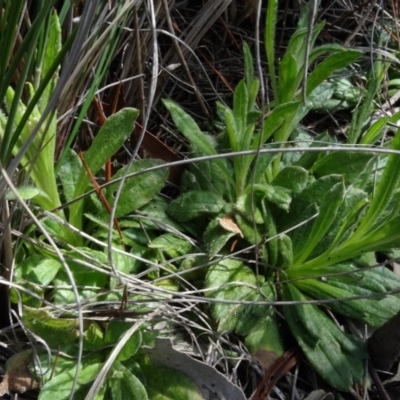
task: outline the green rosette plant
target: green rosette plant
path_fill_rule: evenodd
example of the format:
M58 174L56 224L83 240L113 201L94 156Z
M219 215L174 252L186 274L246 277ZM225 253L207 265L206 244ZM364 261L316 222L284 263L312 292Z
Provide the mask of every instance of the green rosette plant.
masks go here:
M259 81L255 78L249 46L244 45L245 77L237 86L233 98L233 108L217 103L221 133L214 137L202 131L195 121L175 102L166 99L164 103L179 131L190 141L192 153L195 157L204 156L204 160L190 166L183 176L180 196L169 204L168 213L191 233L204 242L211 263L205 275L206 296L223 301L211 304L211 310L221 332L235 331L244 337L251 354L266 351L277 356L283 354L282 325L289 326L293 336L316 371L331 385L339 390L348 391L365 376L364 363L367 353L363 342L343 329L328 311L378 327L400 310L400 299L392 292L400 289L400 279L384 266L376 266L375 252L387 250L398 246L400 238L399 225L399 177L400 157L396 154L378 156L370 151L344 150L338 142L326 133L314 138L297 127L308 112L331 98L335 92L334 81L327 81L335 72L347 67L359 57L362 53L335 45L312 47L309 53L309 65L321 55L328 53L309 75L304 104L301 85L304 74L307 30L302 21L290 41L276 76L273 65L273 32L266 32L265 43L274 98L262 111L257 104ZM366 115L371 116L371 105L367 102L354 114L347 144L373 145L381 135L388 119L365 126ZM384 65L377 61L375 74L365 95L365 102L375 93L384 70ZM268 2L267 26L275 26L276 2ZM400 151L400 131L385 145L392 150ZM243 250L258 249L241 259L230 256L234 249ZM229 158L211 158L221 154L245 151L252 153ZM313 28L311 47L322 27L322 22ZM289 305L279 306L285 321L279 317L275 306L280 300ZM294 152L296 147L308 147L310 151ZM317 146L327 148L322 152L312 151ZM286 147L293 149L290 153L283 152Z
M168 171L160 160L152 159L137 160L129 167L122 167L113 176L114 181L102 189L103 203L93 189L105 163L118 152L132 132L139 111L133 108L124 108L107 119L93 140L89 149L79 156L73 149L66 149L56 171L55 154L57 130L57 111L52 112L42 124L36 136L32 138L32 133L44 114L59 78L58 73L63 53L60 20L49 4L40 8L40 21L36 20L24 40L25 49L35 32L41 37L35 44L30 43L31 66L35 73L35 80L27 74L25 83L16 86L12 81L4 90L3 108L0 114L0 131L1 155L5 164L13 157L20 157L19 169L23 174L16 188L9 189L4 200L11 203L14 209L21 210L18 203L29 201L30 210L40 231L31 222L24 227L24 235L31 240L21 241L17 247L10 294L11 302L20 306L22 323L30 336L43 342L51 349L58 350L56 356L49 359L49 353L34 352L18 353L8 364L8 376L14 375L13 364L16 368L39 367L33 373L42 386L39 399L62 398L84 398L106 362L111 350L118 345L122 335L132 328L133 322L113 321L101 324L86 318L83 324L78 311L83 305L104 301L120 304L123 298L122 277L133 275L149 263L155 266L164 261L168 252L162 242L155 239L162 223L178 227L166 214L167 202L158 195L166 182ZM150 326L138 324L110 368L110 378L96 398L148 398L148 389L155 397L162 388L150 383L157 374L167 374L170 378L170 396L175 399L177 392L185 398L200 399L199 389L184 373L154 365L148 357L139 351L142 346L153 347L156 331L150 332ZM111 249L106 245L109 232L109 212L104 205L113 206L120 179L124 175L128 175L119 197L115 215L117 223L111 233ZM147 304L131 307L140 316L149 313L157 305L153 298L152 308ZM12 7L18 18L17 3L9 2L5 15ZM160 282L170 289L176 290L176 284ZM157 267L152 276L160 277L160 271ZM71 312L53 312L70 307ZM112 254L113 270L109 264L109 254ZM152 239L152 246L147 246ZM42 29L37 25L43 23Z

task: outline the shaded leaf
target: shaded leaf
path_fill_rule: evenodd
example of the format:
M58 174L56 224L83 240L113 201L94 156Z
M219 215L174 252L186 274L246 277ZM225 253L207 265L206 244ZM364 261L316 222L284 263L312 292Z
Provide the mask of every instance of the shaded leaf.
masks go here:
M179 222L185 222L200 216L207 215L217 214L221 211L225 204L223 200L216 194L212 192L200 191L194 191L185 193L171 202L167 210L170 215Z
M185 254L189 253L192 247L192 244L182 237L177 236L173 234L168 233L158 236L148 244L149 248L157 249L165 252L169 257L174 258L178 257Z
M283 307L285 318L292 332L306 356L316 371L331 385L340 390L349 391L352 387L354 383L358 383L362 381L364 374L364 359L366 356L364 345L353 337L342 332L317 306L308 304ZM289 284L285 287L283 292L285 300L304 301L308 299L292 285Z
M367 169L368 165L375 155L370 153L352 152L345 151L343 152L336 152L329 154L313 165L312 171L317 178L333 174L341 174L348 183L355 183L361 174Z
M132 327L132 322L121 321L115 320L111 320L108 325L105 333L104 342L106 345L111 344L117 344L122 335L128 330ZM142 343L142 335L140 330L137 330L129 339L122 349L118 355L117 360L122 361L126 360L134 356L139 349Z
M345 191L344 183L338 183L327 193L320 207L318 216L316 218L309 235L302 247L296 247L296 251L294 254L294 267L300 266L302 262L306 260L322 237L326 234L336 216L337 211L344 199Z

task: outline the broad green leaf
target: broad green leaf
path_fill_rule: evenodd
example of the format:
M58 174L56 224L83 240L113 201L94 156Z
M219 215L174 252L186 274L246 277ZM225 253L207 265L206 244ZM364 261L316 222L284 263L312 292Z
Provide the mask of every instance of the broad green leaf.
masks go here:
M135 162L129 169L129 174L131 174L143 171L140 175L134 176L125 180L119 199L116 212L116 217L120 217L128 214L147 204L160 192L164 185L168 176L168 169L164 168L149 172L144 172L146 169L163 164L160 160L152 159L143 159ZM114 194L117 190L119 183L115 183L107 188L107 197L111 206L114 200ZM126 172L126 168L122 168L114 175L114 179L118 179Z
M389 203L396 189L398 188L400 179L400 174L393 173L393 171L400 171L400 157L396 154L390 154L384 171L381 179L378 184L370 205L357 230L354 236L354 240L368 233L368 232L377 220ZM392 142L391 149L394 150L400 150L400 129L396 134ZM386 221L382 221L381 224L384 225Z
M166 253L169 257L174 258L190 253L191 247L192 249L192 244L187 240L183 238L170 233L168 233L158 236L148 244L148 247L151 248L160 250Z
M254 130L254 124L258 122L262 116L262 112L258 110L253 110L248 112L247 118L248 124L253 124L253 127L252 134ZM255 93L257 91L256 95L257 94L258 94L259 85L257 80L253 82L253 84L254 88L252 88ZM253 138L246 134L246 138L245 143L250 143ZM246 144L246 148L249 148L248 144L247 146Z
M358 383L362 381L364 375L363 366L366 353L362 343L358 341L353 337L342 332L317 306L308 304L283 307L283 312L292 332L306 356L316 371L331 385L340 390L349 391L354 383ZM283 294L285 300L304 301L309 300L291 284L284 287Z
M180 222L185 222L198 217L217 214L221 211L225 204L225 202L216 194L212 192L200 191L194 191L185 193L170 203L167 211L173 218Z
M327 192L332 189L334 185L342 181L342 177L339 175L329 175L316 180L311 183L299 194L293 197L290 207L289 214L283 224L284 228L285 229L294 225L299 222L298 217L300 215L312 204L320 205L325 197Z
M255 77L253 81L251 84L248 89L249 93L249 111L247 116L247 120L248 124L254 123L261 118L262 114L260 110L258 110L256 101L259 90L260 84L259 80Z
M340 329L318 306L311 304L300 304L292 306L296 310L297 319L306 329L311 336L316 339L322 339L327 343L331 342L334 346L332 339L339 341L341 349L345 352L352 352L360 357L365 356L365 349L362 348L362 344L353 336L348 334L344 334ZM289 300L288 296L290 292L290 299L297 302L304 302L310 300L297 287L296 285L288 284L283 295L285 300ZM324 332L326 336L323 335Z
M287 142L290 136L293 132L298 126L301 121L316 105L329 99L333 95L333 90L328 83L321 83L307 98L305 104L299 102L293 114L287 116L283 122L282 126L277 130L274 136L275 141L282 143L282 147ZM275 161L278 167L280 167L276 160ZM276 173L280 171L277 169Z
M61 400L66 400L70 398L73 380L76 372L76 366L70 370L55 376L42 387L39 394L39 400L52 400L56 399ZM94 363L80 370L74 399L79 400L83 400L88 392L90 383L95 380L103 367L103 363Z
M273 361L284 354L284 348L282 342L282 336L279 327L275 310L271 307L263 306L268 309L268 314L266 316L258 317L254 323L250 327L250 331L245 339L245 343L251 354L262 357L263 356L269 356L271 361Z
M128 330L132 327L132 322L121 321L115 320L111 320L108 325L105 334L104 342L106 345L113 344L117 344L121 336ZM134 356L140 347L142 343L142 335L140 329L131 336L118 355L117 360L122 361L126 360Z
M237 100L235 105L237 112L245 115L236 115L233 111L226 107L225 117L226 121L226 129L228 134L231 150L236 152L243 150L248 150L251 142L245 143L246 135L250 138L253 135L247 135L247 123L246 125L247 115L247 105L248 97L244 81L241 81L240 86L240 92L236 95L244 98L245 99L242 101ZM241 194L244 188L246 177L248 173L248 167L251 163L254 156L243 156L239 157L235 157L232 162L233 162L235 175L235 189L237 194Z
M275 99L279 102L279 95L277 79L275 71L275 29L277 25L276 20L277 19L278 1L276 0L270 0L268 2L265 25L264 42L265 47L265 51L267 58L268 70L272 88L273 94Z
M235 260L225 259L210 267L206 277L206 288L208 289L205 296L217 299L240 301L241 300L251 300L257 295L256 286L256 278L252 270L239 261ZM239 304L213 303L211 307L213 316L218 323L218 330L221 332L226 332L234 330L236 326L241 319L242 315L245 311L247 306Z
M202 151L206 155L213 155L217 154L216 149L211 145L210 141L206 138L206 134L202 132L197 124L192 117L188 114L176 103L171 100L163 100L163 104L171 114L172 118L178 129L190 142L194 146ZM215 160L216 163L225 175L225 177L228 181L232 181L230 174L222 160Z
M255 79L254 76L253 58L252 57L249 45L244 40L243 45L243 50L245 69L245 80L247 87L249 87ZM249 104L250 107L252 105L252 101L250 99Z
M305 53L307 43L306 43L308 31L308 25L309 13L310 7L308 3L303 9L300 17L298 26L295 32L290 38L287 48L287 53L291 53L297 61L298 65L304 65ZM313 30L311 39L310 48L312 48L315 41L325 24L326 22L322 21L313 27Z
M254 159L253 164L251 167L254 171L254 182L261 184L265 184L269 182L267 182L267 177L268 171L273 160L277 155L276 153L262 153L258 157ZM248 185L251 185L252 178L251 173L249 177Z
M192 117L181 108L181 106L171 100L163 100L163 103L170 113L175 124L179 130L190 142L192 144L202 151L205 155L212 155L217 154L216 149L210 144L209 140L205 139L206 134L202 132L197 124Z
M281 260L279 264L282 268L287 269L291 267L293 263L293 249L292 242L289 236L285 235L286 234L281 234L278 239L279 252Z
M10 299L11 303L16 304L22 304L25 306L31 307L36 309L42 306L45 297L45 293L44 289L37 284L27 281L24 279L14 279L15 283L23 286L24 290L22 291L15 288L10 288ZM28 293L29 290L32 294Z
M327 233L322 238L311 254L310 259L318 256L324 252L329 252L336 247L339 243L343 242L352 235L357 226L362 210L368 203L367 194L363 191L352 186L346 190L345 199L339 208L336 217Z
M353 50L348 50L341 52L334 53L326 58L309 74L307 82L307 95L311 94L313 90L317 88L321 84L335 72L342 69L346 67L359 58L363 54L361 51Z
M108 287L109 279L107 274L101 272L102 267L105 269L108 264L107 255L103 252L87 248L79 248L78 252L72 251L66 252L67 261L74 278L74 282L78 287L78 292L82 298L89 298L93 296L97 296L100 288ZM56 277L53 282L54 286L52 293L54 303L60 305L77 302L71 287L70 279L64 270L60 269ZM101 270L95 270L90 268L86 265L82 265L82 262L95 266Z
M379 88L383 79L386 75L386 72L382 71L378 72L376 68L374 68L375 70L372 76L368 83L368 89L363 99L360 107L354 110L349 129L348 134L347 143L352 144L358 142L363 132L366 120L369 120L374 109L374 100L378 95ZM374 66L378 65L379 61L377 61ZM363 142L361 139L360 141L362 144Z
M125 108L108 118L93 141L89 149L84 155L84 159L87 166L93 175L97 174L101 168L119 149L132 132L134 127L134 123L140 111L133 108ZM82 201L78 201L70 207L70 223L78 228L82 228L82 212L83 206ZM90 179L85 169L82 168L77 182L74 194L74 199L84 193L89 185ZM103 143L107 143L106 147Z
M61 181L63 193L67 202L73 201L76 187L80 174L82 170L82 165L81 161L75 151L69 148L66 152L59 170L58 177Z
M52 258L44 258L41 262L34 266L31 272L27 275L27 279L32 282L45 286L49 285L55 277L60 269L62 268L61 262Z
M307 170L311 169L312 166L320 156L320 153L312 151L305 151L296 163L296 165L301 167ZM314 147L324 146L328 146L329 144L334 143L332 136L327 132L323 132L323 133L315 137L309 145L310 149Z
M152 364L142 364L141 368L145 375L147 384L146 388L149 400L203 400L203 396L195 383L188 376L181 372L174 369ZM173 365L173 360L171 360L171 364Z
M217 219L213 219L209 224L205 230L203 238L206 245L207 252L209 253L210 258L213 258L216 254L220 252L231 237L233 237L237 234L233 232L229 232L222 227Z
M269 206L266 200L262 202L263 215L265 223L265 230L268 239L266 243L268 256L264 255L264 262L271 264L269 265L277 266L278 262L279 249L278 238L270 239L277 235L277 228L276 223Z
M53 63L56 62L56 58L60 51L62 46L61 29L60 22L57 14L55 9L50 18L50 24L49 35L47 41L43 62L42 71L41 75L44 77L50 72L50 69ZM40 112L43 112L46 107L53 92L58 78L58 74L54 74L51 81L46 87L44 91L38 104Z
M361 269L359 277L362 281L362 286L367 289L376 292L382 292L389 291L398 290L400 286L400 278L385 266L376 266L372 269ZM338 276L334 279L339 280L341 276ZM355 270L359 270L354 267Z
M125 368L122 364L118 362L114 362L108 382L109 387L111 392L112 400L122 400L126 399L139 400L148 400L148 396L145 387L141 381L127 368Z
M294 268L300 266L302 262L306 260L322 237L326 234L336 216L337 211L344 200L345 192L345 188L343 183L338 183L327 193L319 209L319 214L314 223L309 236L303 246L303 248L296 248L296 252L294 254Z
M394 315L400 308L400 300L394 305L396 309L393 313L393 307L383 309L384 304L375 299L367 299L372 292L364 289L359 285L350 285L334 281L334 279L324 278L328 282L319 281L315 279L306 279L297 281L295 284L297 288L310 297L319 300L348 298L360 295L364 295L366 299L358 300L352 300L333 302L327 305L331 309L336 312L349 318L357 319L376 327L381 325ZM390 306L390 302L386 301L386 305Z
M287 188L278 186L265 184L266 185L254 184L253 187L253 191L258 194L262 195L263 198L276 205L283 210L288 211L292 199ZM251 191L250 186L245 190Z
M169 203L166 199L158 195L157 195L147 204L141 208L140 212L136 213L148 218L141 220L143 225L149 228L158 230L158 229L166 227L171 227L180 230L184 229L174 220L167 214L167 210ZM124 222L120 221L120 226ZM137 226L140 227L140 225Z
M97 322L91 321L88 326L85 330L83 334L83 338L84 348L87 351L92 351L100 349L104 346L104 335L103 330Z
M198 257L191 256L187 256L182 262L179 269L180 276L184 279L190 281L202 280L203 282L208 266L209 258L206 256L196 256Z
M296 78L298 70L298 66L295 57L290 53L286 53L281 62L280 61L279 83L280 103L286 103L292 101L295 93L298 88L296 83Z
M203 161L189 166L190 171L194 175L197 182L199 186L202 191L206 191L213 192L220 195L222 197L229 197L229 189L233 187L230 181L226 179L226 177L224 173L219 166L215 159L211 161ZM193 155L195 157L203 157L204 153L199 152L195 151ZM220 161L224 164L227 169L228 167L228 163L226 159ZM231 176L233 176L233 170L230 171ZM194 191L198 191L195 188Z
M17 188L17 195L23 200L28 200L32 199L38 195L40 194L40 190L38 188L30 186L23 186L25 187L21 187ZM14 192L10 191L7 191L6 195L6 199L9 200L15 200L18 198L17 197Z
M284 225L284 230L291 228L295 228L289 233L292 241L293 254L298 254L302 251L310 235L315 219L318 215L319 211L319 207L314 203L312 203L301 212L297 215L289 219ZM282 219L284 219L288 216L283 216ZM292 213L289 215L292 216Z
M339 53L344 51L347 49L342 46L338 44L332 43L327 43L329 44L324 44L315 47L311 50L309 59L311 63L321 56L326 53Z
M78 330L78 320L74 318L57 318L55 317L47 311L42 309L35 309L28 307L24 307L24 310L22 319L26 328L40 337L51 347L55 348L62 344L69 343L77 341L79 333Z
M371 125L368 129L363 135L363 136L360 141L360 144L365 144L374 145L382 136L383 131L386 126L388 121L389 121L389 117L381 117Z
M375 156L371 153L353 152L344 151L342 152L336 152L329 154L314 164L312 171L317 178L333 174L339 174L343 176L346 182L353 184L356 183L361 174L367 169L370 162Z
M235 89L234 97L233 102L233 113L237 129L237 139L239 143L240 150L248 150L243 147L244 135L245 131L247 127L247 121L248 105L249 101L247 88L244 80L241 80ZM238 150L233 149L231 150L237 151Z
M375 327L379 327L380 326L399 312L400 308L400 300L394 295L388 295L385 291L381 292L383 297L367 298L372 295L377 293L367 288L369 282L365 282L368 278L364 276L362 279L362 284L359 282L350 284L334 279L329 280L329 285L345 292L351 293L351 296L365 296L365 298L360 300L355 300L356 304L353 308L358 308L363 311L364 315L361 319L368 324ZM342 306L344 306L344 302L333 303L331 308L335 311L343 314ZM398 283L397 290L399 290L400 286ZM333 289L332 292L336 292Z
M279 129L284 122L291 121L294 117L300 105L300 102L294 101L277 106L266 119L264 125L264 131L261 138L259 134L253 142L252 147L253 150L257 150L259 146L260 140L262 145Z
M36 266L37 265L45 261L47 258L46 256L39 254L33 254L26 257L22 260L16 264L16 267L14 273L14 277L17 278L25 278L33 271Z
M120 272L127 275L131 273L134 268L135 264L134 258L126 254L123 254L117 251L113 251L112 257L114 266L115 269ZM118 277L111 277L109 285L110 289L115 289L121 285L121 279ZM117 243L113 243L113 248L123 251L125 250L124 246L120 244L120 239ZM108 254L108 249L104 249L105 254ZM108 228L107 231L108 234Z
M263 217L260 210L257 206L258 200L254 193L250 192L238 197L234 205L234 209L250 221L254 221L258 224L262 224L264 222ZM252 201L252 197L254 197L253 203Z
M202 188L198 181L197 180L195 174L190 171L186 169L185 169L182 175L180 186L180 193L184 193L192 191L200 191Z
M261 225L258 225L254 226L254 223L243 217L240 213L236 213L235 218L236 222L244 237L249 243L253 244L260 243L262 239L260 232L261 229L262 231Z
M297 194L301 192L305 188L308 181L308 172L304 168L296 166L289 166L282 169L274 179L272 183L274 186L278 186L283 187L290 190L290 194Z

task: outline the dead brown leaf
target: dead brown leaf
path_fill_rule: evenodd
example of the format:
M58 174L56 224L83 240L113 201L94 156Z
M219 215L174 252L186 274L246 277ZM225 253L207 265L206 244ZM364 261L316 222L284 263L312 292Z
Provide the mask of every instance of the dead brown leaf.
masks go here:
M29 366L32 360L32 350L25 350L25 351L15 354L6 361L6 373L0 385L0 397L11 392L23 393L29 390L35 389L39 387L39 384L29 370Z
M237 234L242 238L244 237L242 232L238 225L236 223L232 216L228 214L222 218L219 218L218 221L221 227L230 232Z

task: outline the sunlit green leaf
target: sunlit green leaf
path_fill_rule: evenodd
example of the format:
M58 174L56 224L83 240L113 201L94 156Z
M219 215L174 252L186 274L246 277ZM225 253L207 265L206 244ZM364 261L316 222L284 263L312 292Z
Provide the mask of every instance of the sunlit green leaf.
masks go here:
M77 341L79 333L78 332L78 320L69 318L57 318L55 317L47 311L42 309L35 309L27 307L24 307L23 320L25 327L46 341L47 344L52 347L56 347L62 344L69 343Z
M183 373L174 369L155 365L153 364L141 365L142 369L146 378L147 384L146 388L149 400L204 400L196 384L187 376Z
M76 367L75 367L68 371L55 376L42 387L39 396L39 400L52 400L56 398L62 400L66 400L70 398L71 391L74 378L76 371ZM80 370L77 386L74 398L78 400L84 399L89 389L89 384L96 379L103 366L103 363L94 363Z
M88 151L84 155L84 159L87 166L93 175L96 175L101 168L119 149L132 132L134 127L134 122L140 112L133 108L125 108L108 118L93 141ZM78 228L82 228L82 200L73 204L70 209L70 222ZM74 197L82 195L86 190L90 182L90 179L85 169L82 168L75 188ZM103 143L107 143L106 147Z
M235 301L246 300L250 301L256 294L255 286L256 284L256 278L253 272L239 261L227 259L219 262L209 268L206 278L206 288L210 290L205 293L209 297L224 300L233 300ZM218 330L222 332L231 331L235 329L236 325L242 317L242 315L245 311L246 306L239 304L212 303L212 312L214 317L219 323Z
M164 168L153 171L140 173L140 175L134 176L125 180L118 202L116 212L116 217L120 217L134 211L150 202L162 189L166 181L168 174L168 168ZM140 171L144 171L149 168L163 164L160 160L152 159L145 159L137 161L129 168L129 175ZM114 194L118 187L118 183L116 183L107 187L107 196L111 206L114 200ZM117 179L127 172L125 168L121 168L112 178Z

